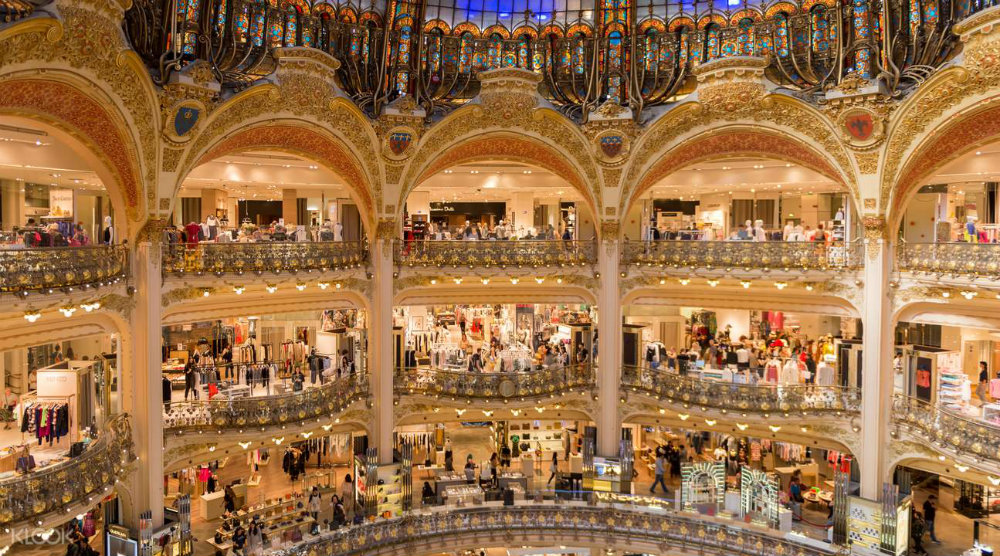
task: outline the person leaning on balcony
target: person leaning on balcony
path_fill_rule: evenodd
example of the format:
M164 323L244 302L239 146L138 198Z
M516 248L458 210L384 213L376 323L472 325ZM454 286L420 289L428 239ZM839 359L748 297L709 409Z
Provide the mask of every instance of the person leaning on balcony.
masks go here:
M988 365L986 361L980 361L979 364L980 373L979 371L978 383L976 387L976 396L980 399L983 404L989 403L988 396L988 388L989 378Z

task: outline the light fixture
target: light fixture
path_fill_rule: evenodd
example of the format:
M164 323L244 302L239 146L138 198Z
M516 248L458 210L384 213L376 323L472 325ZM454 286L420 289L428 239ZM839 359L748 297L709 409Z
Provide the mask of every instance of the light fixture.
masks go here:
M742 423L737 423L736 425L739 430L741 431L745 431L748 427L750 425Z
M203 287L202 292L203 297L209 297L211 293L211 290L208 288L204 288Z
M788 285L787 282L780 281L774 283L775 287L779 290L783 290Z
M806 285L805 283L805 289L808 291L813 291L814 287L811 283L807 283Z
M466 409L455 409L457 416L461 417L466 411Z
M714 288L715 287L719 284L719 280L715 279L708 279L707 282L709 286Z
M516 417L520 415L521 410L512 409L511 412L511 414L515 417Z
M431 279L430 282L431 285L435 285L437 284L437 280L435 279Z
M285 439L284 437L279 437L281 438L272 438L272 440L276 445L280 445Z
M943 455L939 455L938 457L939 461L943 461L942 462L946 460L946 457Z
M72 316L75 312L77 310L76 307L67 305L68 306L60 307L59 311L67 318Z
M245 450L253 443L248 441L246 442L238 442L238 445L243 449Z
M682 278L678 280L681 285L685 286L689 284L690 283L690 279L686 278Z
M517 285L519 282L519 278L515 277L512 277L510 280L512 284Z
M297 283L295 287L300 292L305 290L307 285L304 283Z
M534 409L539 413L543 413L544 411L544 407L538 406L537 405Z
M705 422L707 425L711 427L716 425L717 421L716 420L712 420L706 419Z
M769 429L774 433L776 433L780 431L782 427L774 425L769 425Z
M690 415L688 414L680 414L679 412L678 417L683 421L685 421L689 419Z
M740 284L744 289L748 289L751 285L751 281L749 280L741 280Z
M804 426L804 425L800 427L800 430L804 433L808 432L809 429L808 426Z
M94 302L80 304L82 308L87 312L91 312L96 309L100 308L101 305L99 301L92 301Z
M1000 486L1000 477L997 477L990 475L987 477L993 486Z
M493 410L483 410L483 414L487 417L492 417L492 416L494 412Z
M342 288L342 284L338 282L339 283L335 283L335 289L340 289Z
M666 283L666 279L662 278L659 280L659 284L661 285L665 285Z
M977 296L979 292L968 290L962 290L960 293L966 300L970 300Z
M325 290L330 286L329 282L318 282L317 285L321 290Z
M332 424L322 425L323 430L329 432L332 428Z
M33 323L38 320L41 316L40 311L28 309L24 314L24 319L31 323Z
M968 471L969 467L961 464L956 463L955 466L956 469L961 472L964 473Z
M943 291L941 295L945 298L950 298L951 294L949 291Z
M659 410L660 414L665 414L666 412L664 408L660 408Z
M535 279L538 284L543 284L545 280L545 278L543 277L536 277Z
M233 286L233 290L236 295L241 295L243 294L245 290L245 286L241 285Z
M214 452L216 450L216 446L214 445L212 445L208 447L209 452Z
M560 277L558 278L557 279L557 284L561 284L563 283L563 279Z
M482 277L481 281L483 285L488 285L490 281L490 279L486 277Z
M302 437L306 439L310 438L314 433L311 431L309 432L305 432L301 433Z
M455 279L454 277L454 282L456 285L460 285L462 282L462 278L458 277L456 277Z
M274 294L277 290L277 286L275 285L270 284L266 285L266 291L270 294Z

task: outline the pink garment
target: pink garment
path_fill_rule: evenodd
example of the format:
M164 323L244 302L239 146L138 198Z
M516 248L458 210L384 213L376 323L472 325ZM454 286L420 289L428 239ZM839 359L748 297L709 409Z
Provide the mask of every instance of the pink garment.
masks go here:
M1000 398L1000 379L992 379L989 383L989 394L991 398Z
M206 482L210 476L210 470L206 467L201 467L198 471L198 480L201 482Z

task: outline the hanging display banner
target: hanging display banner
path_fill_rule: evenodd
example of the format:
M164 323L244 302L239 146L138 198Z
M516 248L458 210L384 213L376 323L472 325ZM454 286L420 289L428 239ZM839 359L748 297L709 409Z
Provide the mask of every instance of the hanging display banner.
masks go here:
M74 193L72 189L59 189L51 188L49 191L49 215L56 217L73 217Z

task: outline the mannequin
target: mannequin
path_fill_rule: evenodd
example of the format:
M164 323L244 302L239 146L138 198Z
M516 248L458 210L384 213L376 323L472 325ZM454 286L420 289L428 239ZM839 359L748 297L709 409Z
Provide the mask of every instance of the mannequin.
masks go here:
M763 220L757 220L754 222L753 233L753 241L760 242L767 241L766 231L763 224Z
M208 227L208 234L207 239L211 240L215 240L218 236L218 232L219 222L215 215L209 215L206 220L206 223Z
M747 240L753 240L754 236L754 232L752 222L751 220L746 220L744 228L741 234L740 239Z
M343 225L339 222L334 223L334 241L343 241Z
M112 220L111 216L104 216L104 227L102 239L102 243L106 245L112 245L114 242L114 229L112 225Z
M964 241L972 243L978 243L978 234L975 222L976 218L972 216L967 216L966 221L964 233Z
M794 358L789 358L784 364L781 369L778 382L781 384L795 384L799 383L799 379L800 377L798 364Z

